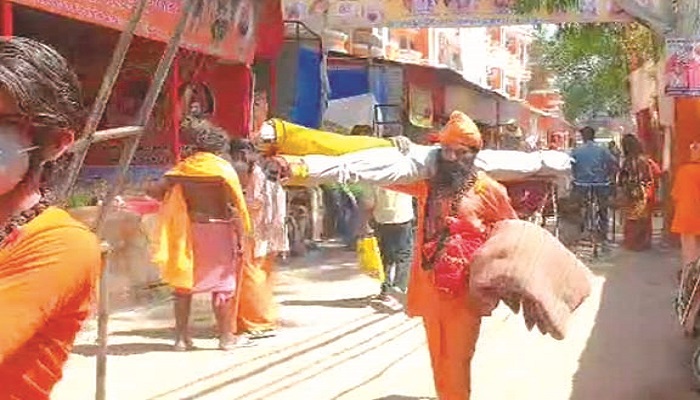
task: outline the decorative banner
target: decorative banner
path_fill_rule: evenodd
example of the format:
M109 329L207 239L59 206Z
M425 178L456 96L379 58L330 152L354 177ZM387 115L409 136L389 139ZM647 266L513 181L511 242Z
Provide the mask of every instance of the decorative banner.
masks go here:
M521 15L515 11L515 0L340 0L283 0L283 6L286 20L318 21L326 15L328 26L348 28L371 27L388 27L392 28L411 27L452 27L529 24L538 22L547 23L590 22L621 22L632 21L631 17L615 4L613 0L580 0L579 11L549 13L545 11Z
M686 39L666 39L666 56L664 80L665 88L665 93L670 96L685 97L695 97L700 96L700 41L694 41Z
M234 20L228 25L225 39L215 42L212 37L213 32L220 36L222 23L216 22L205 12L203 17L187 30L182 47L232 61L241 62L251 62L254 56L256 39L256 19L255 2L261 0L234 0L231 10ZM18 4L69 18L118 30L123 30L129 21L135 0L10 0ZM136 34L149 39L166 42L171 38L181 13L182 0L151 0L137 29Z

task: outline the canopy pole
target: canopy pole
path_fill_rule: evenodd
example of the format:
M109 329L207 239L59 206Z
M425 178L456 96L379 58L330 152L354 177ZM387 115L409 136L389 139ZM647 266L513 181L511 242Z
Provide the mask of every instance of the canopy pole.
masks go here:
M82 132L82 139L75 144L73 152L74 157L68 170L68 174L64 186L58 190L59 200L63 202L67 200L71 190L75 184L99 123L102 118L130 46L137 27L148 4L148 0L139 0L134 6L129 22L121 33L113 53L111 61L104 75L102 83Z
M182 40L189 21L195 10L195 0L185 0L180 18L174 30L173 34L157 67L151 84L137 116L136 125L144 127L148 125L158 98L164 85ZM134 157L143 133L127 140L121 155L115 182L110 188L103 204L100 208L94 227L98 236L102 236L107 214L113 204L115 198L122 190L127 180L128 169Z
M0 4L1 10L0 14L2 15L2 36L14 36L14 20L13 5L10 0L0 0L1 2Z
M180 128L182 112L180 93L180 88L181 84L180 79L180 67L179 58L176 56L173 62L171 70L170 91L170 95L172 103L171 115L173 146L173 152L175 163L181 160L181 145Z
M88 149L93 139L96 128L105 108L134 34L136 27L146 7L148 0L141 0L135 7L127 29L121 35L111 63L85 128L87 139L83 142L72 167L69 186L63 189L66 196L75 181ZM194 10L194 0L186 0L180 19L167 46L164 54L156 70L154 78L139 112L136 126L145 127L148 123L157 99L166 80L171 66L176 55L188 22ZM106 400L106 375L108 327L109 314L108 303L108 270L105 263L100 279L99 308L100 312L98 318L99 345L97 361L96 400ZM126 180L126 175L143 133L143 129L135 137L128 139L120 160L119 169L115 184L111 187L103 204L100 208L95 224L93 228L98 237L102 237L107 213L116 196L120 193Z
M106 400L106 375L108 343L109 298L108 287L108 280L106 276L109 272L109 256L111 252L111 248L107 242L102 242L102 271L100 275L98 290L98 350L96 360L96 379L95 400Z

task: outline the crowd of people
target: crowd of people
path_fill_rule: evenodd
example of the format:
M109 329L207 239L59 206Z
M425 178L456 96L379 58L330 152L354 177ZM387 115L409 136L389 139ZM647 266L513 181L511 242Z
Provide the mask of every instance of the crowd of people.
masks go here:
M47 399L59 378L81 325L90 313L102 260L98 239L88 229L52 203L53 166L65 162L67 152L81 131L86 113L76 76L63 57L50 47L29 39L0 37L0 263L0 323L0 390L11 399ZM189 328L193 294L209 293L217 325L220 349L225 350L252 345L256 340L276 334L277 310L273 292L275 259L290 246L285 232L286 198L279 165L259 156L252 142L231 139L226 131L195 114L182 122L182 137L187 147L184 157L148 193L161 200L154 258L174 296L174 350L187 351L194 348ZM386 279L378 289L377 302L395 311L404 307L409 315L423 318L436 387L440 400L469 399L470 370L484 308L471 298L468 283L468 262L501 222L518 218L502 185L476 169L474 162L484 143L477 125L466 115L456 110L437 136L438 158L430 176L412 183L364 190L363 218L364 232L378 235ZM646 248L650 242L650 213L658 171L632 135L623 140L624 159L620 165L607 149L593 145L594 131L583 129L584 145L573 153L575 179L582 183L605 183L616 173L627 198L625 242L632 249ZM678 211L672 230L681 234L686 262L698 258L697 212L700 146L693 144L691 162L681 168L673 192ZM522 307L527 320L541 327L550 324L546 302ZM518 293L518 297L555 299L567 290L551 286L551 292ZM585 285L580 281L558 285L583 285L579 299L569 306L571 313L587 295ZM515 261L529 248L506 249ZM347 241L353 242L362 228L347 231ZM604 205L611 194L602 190L597 194ZM513 285L526 292L528 284ZM601 214L601 221L607 224L608 214Z

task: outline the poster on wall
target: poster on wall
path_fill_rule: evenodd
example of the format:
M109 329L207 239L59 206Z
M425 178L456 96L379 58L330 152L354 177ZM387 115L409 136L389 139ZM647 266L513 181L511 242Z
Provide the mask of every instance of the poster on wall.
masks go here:
M664 78L665 92L667 96L684 97L695 97L700 96L700 40L676 39L666 39L666 54Z
M516 0L386 0L382 1L372 0L283 0L283 12L287 20L314 21L325 15L329 26L341 26L346 28L373 27L388 27L392 28L411 27L443 27L529 24L537 22L548 23L593 22L629 22L633 19L615 4L614 0L579 0L579 10L570 11L552 12L543 11L523 14L516 11Z
M432 91L431 89L419 87L414 85L410 85L409 90L409 117L412 124L420 127L431 128L433 125L433 110Z
M223 24L219 12L212 7L205 8L198 20L191 24L184 36L183 47L236 62L251 62L255 53L257 16L262 3L256 0L232 0ZM106 1L84 0L12 0L14 3L77 20L122 31L130 19L136 0L110 0ZM135 34L150 39L166 43L171 38L181 14L183 0L157 0L149 3Z

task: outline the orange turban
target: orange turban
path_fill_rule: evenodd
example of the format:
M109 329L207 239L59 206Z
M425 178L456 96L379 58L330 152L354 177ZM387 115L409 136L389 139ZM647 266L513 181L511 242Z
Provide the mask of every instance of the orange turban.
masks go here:
M449 120L445 126L439 134L439 143L445 145L454 146L475 147L480 149L482 146L482 139L478 128L471 118L459 111L454 111L451 115Z

